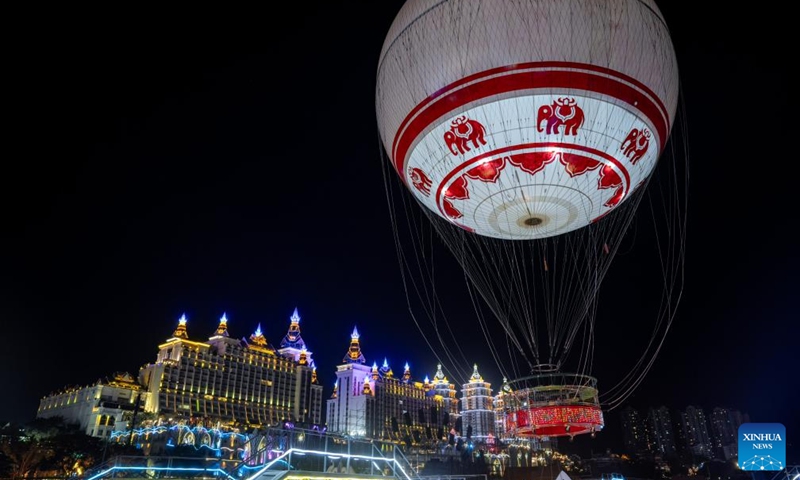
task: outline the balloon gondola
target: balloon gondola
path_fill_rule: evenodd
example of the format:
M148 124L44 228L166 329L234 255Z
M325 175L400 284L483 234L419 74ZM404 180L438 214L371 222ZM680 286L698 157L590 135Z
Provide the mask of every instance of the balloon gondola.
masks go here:
M504 384L503 393L505 431L512 437L562 437L596 433L604 428L603 414L599 400L596 379L588 375L548 372L512 380Z

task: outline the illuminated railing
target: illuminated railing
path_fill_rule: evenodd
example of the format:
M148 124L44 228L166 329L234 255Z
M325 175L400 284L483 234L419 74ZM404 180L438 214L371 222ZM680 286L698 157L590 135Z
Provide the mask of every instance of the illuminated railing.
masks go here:
M347 473L365 476L379 476L394 477L400 480L419 480L420 478L410 466L404 457L391 458L379 454L369 455L327 452L292 448L276 457L262 466L255 467L244 464L237 467L234 471L229 473L232 478L248 480L256 480L263 475L277 471L286 471L290 474L294 471L303 472L302 477L307 478L307 472Z
M136 477L157 479L162 478L184 478L189 479L214 478L222 480L238 480L231 476L228 471L236 468L240 462L213 458L139 456L117 456L109 461L89 471L82 477L86 480L96 480L119 477Z
M230 475L239 478L254 478L251 474L244 475L243 472L286 470L291 471L345 473L373 476L393 476L399 480L419 480L419 475L397 444L389 442L373 441L330 434L323 431L294 428L282 429L268 428L253 436L246 447L242 462Z
M755 480L800 480L800 465L789 465L780 471L750 471L752 479Z
M83 476L82 480L102 480L121 476L148 478L216 478L222 480L256 480L260 478L276 480L283 476L291 476L294 471L303 472L303 478L311 478L307 473L312 472L392 477L398 480L421 480L418 474L397 444L348 438L317 431L292 428L277 429L271 428L255 432L243 443L235 461L221 456L203 458L158 456L120 456L92 469Z

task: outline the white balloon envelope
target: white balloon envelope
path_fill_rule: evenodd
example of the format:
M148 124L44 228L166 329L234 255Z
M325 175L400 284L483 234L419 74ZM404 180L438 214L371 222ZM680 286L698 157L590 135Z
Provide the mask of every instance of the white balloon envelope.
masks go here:
M377 74L376 109L381 139L393 165L408 188L424 206L455 225L482 236L518 240L545 238L576 230L600 219L625 201L653 171L670 134L678 100L678 68L668 29L653 0L409 0L400 10L385 40Z

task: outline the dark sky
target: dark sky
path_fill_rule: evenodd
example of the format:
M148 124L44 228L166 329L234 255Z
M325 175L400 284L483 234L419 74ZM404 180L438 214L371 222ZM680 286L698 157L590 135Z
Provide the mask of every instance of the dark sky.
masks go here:
M5 63L14 87L6 92L12 111L0 177L3 215L0 257L0 317L2 324L0 419L25 420L35 415L39 397L68 384L86 384L120 369L132 372L155 358L157 344L170 335L180 314L187 313L191 337L208 337L225 311L234 336L248 336L260 321L269 341L279 343L295 306L301 311L303 333L327 386L357 324L369 363L388 357L396 371L408 360L417 376L433 373L436 361L409 316L385 200L374 107L375 72L383 38L402 1L316 2L282 6L283 12L237 12L229 24L211 13L166 17L160 12L59 12L28 20L30 40ZM734 11L690 10L684 3L660 2L676 46L689 129L690 185L685 287L679 312L655 366L629 402L635 406L728 406L749 412L753 421L784 422L791 436L798 435L799 260L795 221L797 109L790 88L788 15L759 5ZM638 271L635 253L613 270L603 289L621 292L631 288ZM607 335L618 343L598 346L595 362L600 372L616 369L614 350L626 349L624 334ZM455 306L448 316L469 346L473 308ZM473 352L489 381L500 382L487 353ZM624 318L604 317L601 304L598 326L640 321L635 310ZM455 266L443 259L442 270Z

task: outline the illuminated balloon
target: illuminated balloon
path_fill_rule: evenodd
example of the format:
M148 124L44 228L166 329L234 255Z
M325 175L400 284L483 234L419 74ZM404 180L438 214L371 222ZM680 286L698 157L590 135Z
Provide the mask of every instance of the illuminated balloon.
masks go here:
M596 222L621 204L650 176L669 137L678 101L678 68L669 33L663 17L653 0L483 0L409 0L401 9L385 38L377 74L377 119L383 145L402 180L424 206L454 224L480 235L503 239L536 239L559 235Z

